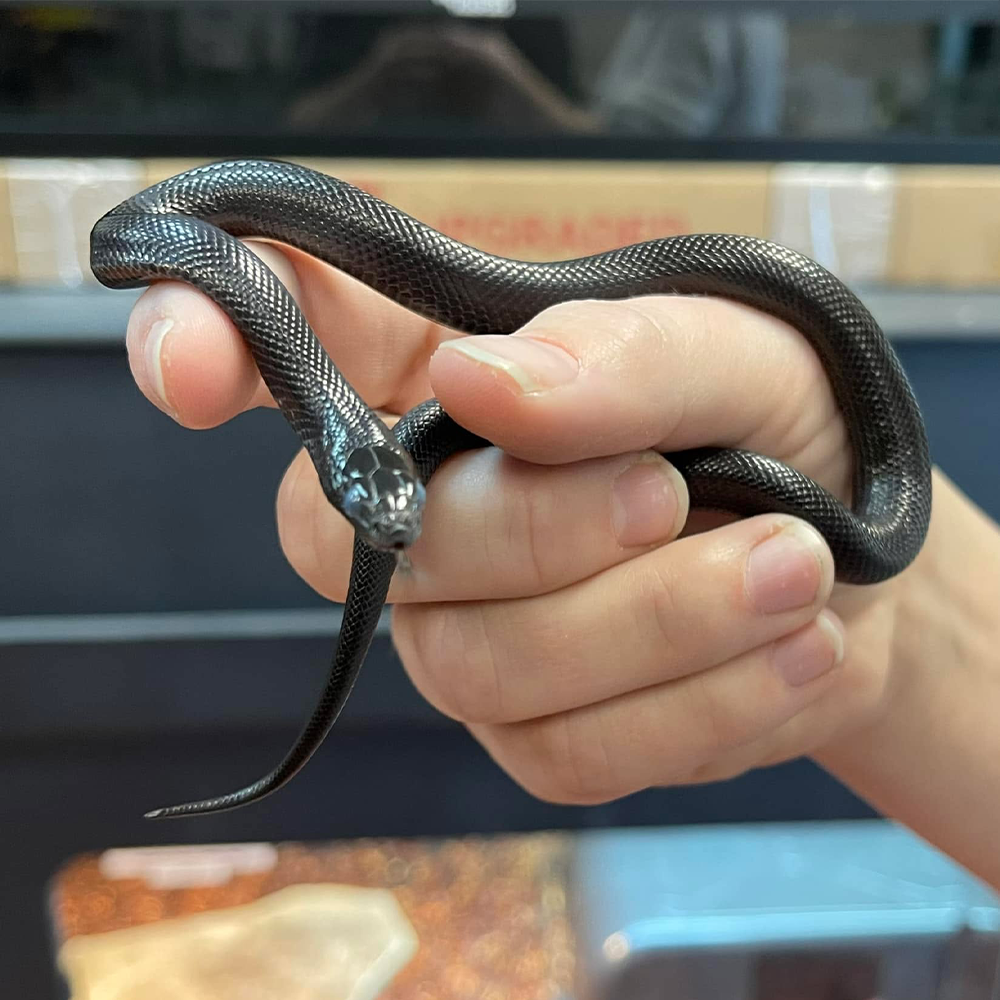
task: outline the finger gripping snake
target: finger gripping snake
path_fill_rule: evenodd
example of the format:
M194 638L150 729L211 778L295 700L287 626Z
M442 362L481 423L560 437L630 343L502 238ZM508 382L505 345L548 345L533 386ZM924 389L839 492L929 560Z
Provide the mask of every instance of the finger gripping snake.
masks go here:
M854 457L851 507L798 471L771 458L732 448L705 447L667 455L688 482L692 506L747 516L768 511L796 515L817 527L834 554L837 580L858 585L880 582L904 570L922 547L930 517L931 477L926 433L913 393L890 344L862 303L835 277L801 254L757 238L735 235L685 235L655 240L574 260L540 263L503 259L462 244L342 181L291 163L253 160L218 163L188 171L143 190L99 219L92 232L91 261L96 278L111 288L132 288L169 278L198 287L226 311L245 340L263 379L314 463L327 499L356 528L352 572L335 657L315 710L286 758L265 777L234 793L146 813L154 819L212 813L252 803L282 786L303 766L333 726L367 655L398 559L419 535L427 482L442 462L457 452L490 444L452 421L435 399L410 410L392 430L364 403L331 361L288 291L240 237L261 237L289 244L327 262L412 311L464 334L510 334L548 306L575 299L615 299L654 294L717 295L757 308L793 326L808 340L823 365L848 430Z

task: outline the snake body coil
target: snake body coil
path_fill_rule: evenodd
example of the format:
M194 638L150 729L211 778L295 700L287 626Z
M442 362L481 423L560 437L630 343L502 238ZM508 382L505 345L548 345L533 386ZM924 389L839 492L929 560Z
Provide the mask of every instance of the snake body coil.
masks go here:
M451 239L345 182L285 162L235 161L197 168L157 184L124 202L98 221L92 233L91 260L95 276L108 287L130 289L161 278L185 281L206 293L231 316L281 410L308 450L330 502L356 527L354 562L336 654L318 705L291 751L269 775L235 793L146 813L154 819L217 812L253 802L286 783L318 748L342 709L370 646L399 553L419 535L425 483L443 461L458 451L489 444L452 422L434 399L411 410L392 431L370 410L331 362L290 295L268 268L237 239L254 236L282 241L322 259L417 313L466 334L512 333L544 308L563 301L672 293L721 296L760 309L796 327L819 355L845 419L854 453L852 509L798 471L763 456L735 449L703 448L668 455L688 483L692 505L743 516L776 511L804 518L824 535L834 554L838 581L859 584L881 582L905 568L923 545L930 514L930 465L925 431L915 399L893 350L862 303L830 273L796 252L747 236L693 235L656 240L576 260L533 264L492 256Z

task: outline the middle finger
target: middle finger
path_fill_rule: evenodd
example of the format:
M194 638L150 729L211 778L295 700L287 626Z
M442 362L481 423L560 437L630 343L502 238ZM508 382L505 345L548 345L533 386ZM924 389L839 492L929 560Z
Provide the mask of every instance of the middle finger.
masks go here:
M412 678L425 697L444 712L467 723L510 723L566 711L697 673L793 632L813 619L828 599L833 583L833 560L825 543L813 527L784 515L764 515L664 545L555 593L517 600L468 602L396 607L394 637Z

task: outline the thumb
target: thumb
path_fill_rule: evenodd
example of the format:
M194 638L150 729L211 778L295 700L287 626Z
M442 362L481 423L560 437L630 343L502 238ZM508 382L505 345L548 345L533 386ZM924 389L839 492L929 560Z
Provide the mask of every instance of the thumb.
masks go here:
M850 477L850 452L847 434L819 359L805 339L787 324L748 307L718 299L677 296L652 296L627 300L571 302L547 309L513 335L466 337L443 342L431 358L429 372L435 394L452 418L516 457L547 465L646 449L668 452L703 446L742 447L792 464L839 494Z

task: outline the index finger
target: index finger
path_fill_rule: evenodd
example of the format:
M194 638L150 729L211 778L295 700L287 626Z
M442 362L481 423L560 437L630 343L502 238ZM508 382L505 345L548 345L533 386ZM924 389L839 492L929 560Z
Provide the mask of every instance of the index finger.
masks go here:
M246 243L269 266L297 302L329 356L366 402L375 409L399 413L432 396L426 362L439 344L454 333L403 308L336 269L292 247L252 239ZM219 425L245 410L274 403L257 370L247 346L229 316L204 294L180 282L164 281L152 285L138 300L128 324L127 345L132 373L141 391L159 408L187 427L204 428Z

